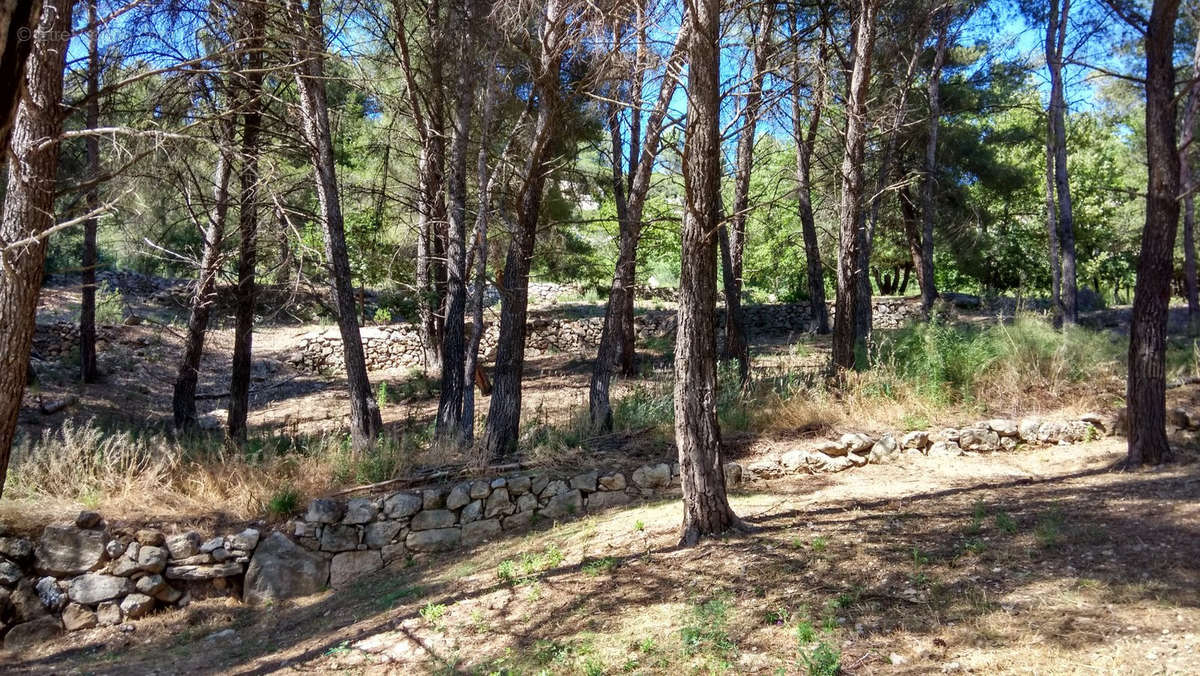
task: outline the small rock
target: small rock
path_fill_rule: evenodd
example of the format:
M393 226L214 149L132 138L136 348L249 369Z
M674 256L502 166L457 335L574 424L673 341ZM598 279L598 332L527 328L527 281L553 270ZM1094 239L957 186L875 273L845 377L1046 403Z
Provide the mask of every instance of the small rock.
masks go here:
M1181 429L1187 429L1191 424L1189 412L1182 408L1177 407L1167 412L1167 423Z
M359 543L359 531L356 526L350 525L335 524L325 526L320 539L322 551L333 552L349 551L356 549Z
M98 605L97 612L97 617L98 621L101 626L112 626L120 624L122 620L121 610L118 602L112 601L107 601Z
M27 539L16 537L0 537L0 555L16 561L27 559L33 556L34 550L33 544Z
M120 606L123 616L129 619L137 619L149 613L154 608L154 600L152 597L139 593L128 594L121 602Z
M456 510L470 503L472 498L470 496L470 482L463 482L454 486L446 499L445 505L447 509Z
M439 489L426 489L421 492L422 498L422 508L427 510L434 509L439 509L443 507L445 494L443 490Z
M599 477L598 483L601 488L606 491L623 491L626 487L626 480L624 475L619 472L612 472Z
M582 512L583 506L581 490L574 490L553 497L545 507L537 512L540 516L552 519L560 519L564 517L573 516Z
M165 580L161 575L155 574L140 577L135 583L135 587L138 592L150 596L155 596L168 585Z
M461 540L461 531L457 528L442 528L436 529L410 532L405 541L405 545L408 550L425 552L440 551L447 551L456 548Z
M8 586L12 586L22 579L23 574L19 566L12 562L5 559L0 559L0 585Z
M483 514L484 504L482 500L474 500L468 504L461 510L459 518L459 523L464 525L480 519Z
M77 577L71 581L68 593L70 599L74 602L86 605L94 605L101 602L111 600L127 594L133 590L133 584L128 578L101 574L92 573Z
M78 528L85 529L92 529L99 525L101 521L101 515L94 511L85 511L80 512L76 518L75 523Z
M421 510L423 506L423 497L410 492L398 492L388 497L385 501L384 506L384 510L389 518L402 518L411 516Z
M729 486L740 483L742 479L742 469L741 465L735 462L727 462L724 467L724 473L727 487Z
M164 585L158 592L153 595L157 600L170 604L175 604L183 597L183 593L169 586Z
M230 577L242 574L242 565L235 562L223 563L203 566L172 566L167 568L165 572L165 578L175 580L212 580L218 578Z
M461 540L465 544L469 545L478 543L497 535L501 532L501 523L499 519L488 519L473 522L465 525L462 528Z
M629 495L623 491L601 491L587 496L587 507L589 511L596 511L615 506L626 505L632 500Z
M224 544L224 538L219 536L211 538L200 545L199 550L200 553L208 554L219 548L223 548Z
M43 606L52 612L57 612L66 604L67 598L59 588L56 579L49 576L45 576L38 580L35 586L35 590Z
M902 665L907 663L907 659L900 655L896 653L889 654L889 660L890 664L895 665Z
M848 453L852 453L859 454L870 449L875 441L868 436L861 433L848 433L841 436L838 441L838 445L843 450L843 454Z
M529 476L521 476L517 477L508 478L507 487L511 495L518 496L530 492L532 482Z
M403 521L377 521L367 525L364 529L363 543L369 547L375 549L380 548L392 542L404 527Z
M515 506L510 502L507 488L498 488L493 491L486 501L484 517L490 519L497 517L510 515L516 511Z
M598 472L592 471L575 476L570 481L570 488L575 489L579 489L588 492L593 492L597 491Z
M997 434L1002 437L1017 437L1019 434L1019 426L1016 421L1005 419L993 419L986 422L986 427Z
M470 492L470 496L474 499L480 499L488 497L491 491L490 483L486 481L478 480L471 483Z
M169 558L168 553L165 547L157 546L146 546L144 543L139 552L137 561L139 568L144 571L151 573L158 573L163 571L166 567Z
M671 473L670 466L666 462L653 465L644 465L638 468L633 472L632 479L635 485L642 488L664 488L670 485L671 477Z
M69 603L62 614L62 621L64 626L67 631L75 631L95 627L98 623L98 619L96 613L76 603Z
M109 559L116 559L124 553L127 545L119 540L114 539L105 544L105 552Z
M901 441L902 448L907 449L925 449L929 444L929 433L926 431L915 431L905 434Z
M930 457L956 457L962 455L962 450L956 442L943 441L939 441L932 444L927 452Z
M35 568L39 574L60 577L80 574L91 570L99 565L104 555L104 536L101 531L82 529L72 526L58 526L52 525L44 528L35 553Z
M335 500L318 498L311 501L306 512L305 521L327 524L334 524L341 520L345 506L340 502Z
M247 552L252 551L258 544L260 537L260 532L252 528L248 528L238 533L228 537L227 549ZM374 511L372 517L374 516Z
M195 532L190 531L183 533L175 534L167 537L166 542L167 549L172 559L185 559L200 553L201 537Z
M416 515L410 522L410 528L414 531L419 531L446 528L453 526L456 520L454 513L448 510L423 510Z

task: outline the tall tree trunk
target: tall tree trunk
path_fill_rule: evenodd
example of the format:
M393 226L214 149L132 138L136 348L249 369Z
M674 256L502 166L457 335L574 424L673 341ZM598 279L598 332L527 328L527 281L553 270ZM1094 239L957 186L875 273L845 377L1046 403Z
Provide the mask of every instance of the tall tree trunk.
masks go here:
M860 252L865 245L865 220L863 212L864 162L867 120L867 100L871 71L871 62L875 33L876 0L860 0L856 17L854 55L848 103L844 155L841 170L842 191L840 209L840 233L832 359L835 366L842 369L852 369L855 364L855 349L861 338L858 332L859 277L868 274L862 264Z
M738 360L741 379L744 383L749 377L749 349L740 300L743 283L742 276L751 173L753 166L757 124L761 107L763 84L768 67L767 59L771 43L775 8L773 3L764 3L761 7L753 54L753 71L743 111L743 126L737 143L735 178L731 227L725 236L728 240L728 266L723 269L723 277L729 278L725 281L725 354Z
M71 25L72 0L49 0L43 8L26 65L24 83L11 135L12 161L8 162L8 178L0 226L0 324L5 329L0 332L0 496L3 489L27 377L47 243L46 231L52 227L60 135L63 121L62 97L64 68Z
M829 56L827 18L823 17L821 39L819 50L820 60L812 93L811 106L806 132L800 128L801 114L799 81L795 82L792 91L793 121L797 143L797 195L806 260L806 274L809 299L816 332L823 335L830 331L825 295L824 268L821 258L812 203L811 165L825 102L828 61ZM798 53L793 52L794 60L799 63ZM794 50L797 41L793 40Z
M512 234L503 272L502 302L493 390L483 442L477 462L480 466L514 449L519 435L528 297L528 281L545 181L551 165L550 139L557 121L558 86L565 36L566 8L561 0L548 0L542 22L539 45L541 52L536 65L533 95L536 99L537 111L529 154L525 167L525 180L520 194L516 228Z
M219 121L218 155L213 178L213 205L202 233L203 237L202 257L190 308L186 337L173 389L172 405L174 426L177 430L186 431L193 429L196 422L196 393L199 369L211 309L216 300L216 284L219 271L229 202L229 184L231 176L232 159L230 155L234 136L232 114L227 118Z
M918 271L918 283L920 283L920 272L925 264L922 231L921 212L913 195L910 186L904 185L898 192L902 223L912 263L912 268ZM907 269L904 283L902 287L907 288ZM903 290L899 292L903 294Z
M940 126L941 111L940 83L947 50L947 35L951 17L947 8L944 16L938 21L935 54L927 85L930 118L925 153L924 173L921 196L922 221L920 266L918 270L918 279L921 291L921 303L924 316L928 317L937 295L934 273L934 239L935 209L934 192L937 173L937 151Z
M431 42L430 80L428 88L418 86L410 54L404 23L405 7L399 0L393 0L397 39L401 57L401 66L410 102L410 110L421 144L418 162L418 229L415 278L418 315L418 333L423 347L425 368L439 368L441 363L438 310L440 306L438 267L435 262L438 234L445 209L440 203L444 177L445 154L440 98L442 94L440 8L440 0L429 1L425 7L425 20L430 32ZM421 91L434 92L428 99L421 99Z
M359 327L355 319L355 302L345 238L344 223L338 192L323 69L324 40L321 0L309 0L307 11L298 0L288 0L298 29L305 31L298 41L296 79L300 97L301 124L312 160L322 223L333 297L342 343L350 400L350 423L353 448L357 450L367 449L373 445L382 428L381 414L370 387Z
M593 430L600 433L612 428L610 388L614 365L624 350L623 344L630 338L625 323L632 325L632 304L636 279L637 247L640 238L644 206L667 112L685 59L689 24L685 18L665 67L657 100L646 122L639 160L633 171L627 202L627 213L618 240L618 255L596 359L594 363L589 389L589 412Z
M39 23L42 3L36 0L1 0L0 5L0 72L0 158L7 158L12 125L15 118L22 90L26 63L33 44L28 35Z
M1054 177L1058 209L1058 226L1061 266L1061 301L1063 318L1066 323L1073 324L1078 321L1077 298L1076 261L1072 203L1069 184L1065 130L1065 116L1066 108L1062 70L1065 41L1071 0L1061 0L1061 12L1058 0L1050 0L1049 17L1046 46L1047 63L1051 80L1050 105L1049 115L1053 119L1052 136L1054 163Z
M685 209L681 237L681 269L676 343L674 396L675 436L679 459L684 510L680 541L685 546L696 544L701 537L716 535L742 525L727 501L720 433L716 411L717 387L714 326L716 266L716 239L718 230L721 166L719 130L720 96L719 34L720 0L698 0L692 6L689 46L689 91L684 156Z
M472 381L464 374L465 356L466 255L465 250L468 146L471 117L475 96L475 79L479 72L475 64L474 41L477 7L474 0L464 0L459 12L461 44L457 82L457 96L453 121L448 188L449 216L447 247L447 308L441 346L442 370L440 398L436 421L436 435L442 440L456 440L461 437L462 391Z
M88 182L85 204L92 216L85 220L81 268L80 342L81 380L85 383L93 383L100 377L97 364L95 311L97 250L96 245L98 218L95 214L100 205L99 195L100 159L99 138L94 134L89 134L85 140ZM95 130L99 125L99 78L100 74L99 29L97 18L97 0L89 0L87 9L89 26L86 125L88 129Z
M495 172L488 169L488 149L494 111L498 97L498 88L496 84L496 60L494 51L488 71L485 89L485 100L480 126L480 147L476 168L479 198L472 240L475 244L474 257L475 268L472 295L472 320L473 330L466 352L462 398L461 437L465 445L474 441L475 398L472 384L479 362L479 351L484 331L484 296L487 285L486 273L488 245L487 241L491 206L491 189ZM499 158L503 161L519 130L528 119L531 108L527 107L514 127Z
M1051 283L1051 309L1055 326L1062 326L1062 292L1061 288L1062 270L1059 242L1058 211L1055 198L1054 173L1053 130L1054 123L1053 116L1047 116L1046 169L1045 173L1047 228Z
M239 209L239 244L238 281L236 289L235 332L230 377L230 395L227 423L227 438L237 444L244 444L247 437L247 420L249 409L249 389L251 377L253 328L256 297L256 278L259 196L259 141L262 119L261 104L263 73L263 52L265 13L259 0L249 0L241 8L245 15L246 25L240 30L246 38L248 52L242 128Z
M1195 212L1192 171L1190 160L1191 146L1194 140L1197 113L1200 112L1200 39L1198 39L1193 52L1192 81L1188 89L1188 96L1181 125L1182 133L1179 144L1180 184L1184 193L1183 218L1184 277L1188 306L1189 330L1194 333L1200 330L1200 293L1198 293L1195 242Z
M1146 150L1149 169L1145 227L1142 235L1131 322L1127 392L1129 426L1127 468L1172 461L1174 457L1165 433L1165 366L1167 315L1173 266L1175 236L1178 228L1180 183L1176 128L1175 82L1173 65L1174 29L1179 0L1154 0L1145 41L1146 61Z

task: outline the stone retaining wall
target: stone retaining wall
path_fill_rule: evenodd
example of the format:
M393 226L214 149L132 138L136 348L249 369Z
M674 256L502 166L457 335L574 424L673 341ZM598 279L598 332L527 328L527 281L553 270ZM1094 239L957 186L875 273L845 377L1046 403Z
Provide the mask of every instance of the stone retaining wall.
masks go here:
M0 631L6 648L19 648L71 631L137 619L156 610L187 606L194 597L229 596L254 604L313 594L380 569L392 561L479 544L494 537L656 496L678 495L679 465L666 463L645 464L631 471L589 471L567 476L541 472L520 473L363 497L313 500L303 514L285 523L279 531L263 533L258 527L218 535L109 527L96 512L81 512L74 523L47 526L34 539L7 533L0 523ZM1089 415L1073 421L992 419L961 428L873 436L857 433L815 443L747 464L728 463L724 471L729 485L796 474L841 471L868 464L894 462L909 454L943 458L1013 450L1022 445L1070 444L1089 440L1120 426L1120 419ZM1194 425L1191 418L1174 410L1170 422Z
M558 354L593 355L598 346L603 326L603 316L566 320L542 314L531 319L527 326L526 355L530 357ZM406 322L380 327L365 327L361 330L367 366L372 369L420 367L423 361L423 351L415 326ZM787 335L809 331L813 320L810 303L745 306L743 310L748 333L751 339ZM287 359L292 365L307 371L340 371L344 360L340 335L336 327L303 333L298 336L296 348ZM876 298L873 309L875 327L898 328L921 313L918 299L892 298ZM658 310L635 315L635 328L640 338L673 338L676 322L674 311ZM499 330L497 322L486 322L481 343L483 360L493 359ZM724 313L717 312L718 333L724 326ZM831 321L834 309L830 306ZM468 324L468 335L473 331Z

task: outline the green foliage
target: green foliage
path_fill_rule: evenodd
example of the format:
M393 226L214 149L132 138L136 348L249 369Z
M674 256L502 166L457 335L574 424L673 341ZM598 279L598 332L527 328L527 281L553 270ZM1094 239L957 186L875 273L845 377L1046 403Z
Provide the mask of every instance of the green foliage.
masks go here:
M518 559L503 559L497 567L497 575L501 582L510 585L530 583L536 582L541 573L559 566L565 557L562 552L555 544L550 544L541 553L531 552L523 553Z
M690 655L704 653L725 657L729 656L736 647L728 633L728 623L729 605L727 596L722 595L704 601L693 606L690 619L680 632L685 652Z
M674 402L673 393L669 384L657 383L649 385L638 384L634 390L617 401L613 413L614 429L626 431L641 430L647 428L665 428L674 422Z
M285 486L274 493L268 502L267 507L268 514L275 518L283 518L290 515L299 509L302 496L293 486Z
M801 650L801 661L809 676L837 676L840 672L840 653L835 648L825 641L821 641L811 650L807 651Z
M95 320L97 325L120 325L124 319L124 310L125 306L123 298L119 290L110 286L105 280L97 283L95 298Z
M609 556L585 561L580 568L587 574L594 577L603 574L612 572L618 567L619 563L616 558Z

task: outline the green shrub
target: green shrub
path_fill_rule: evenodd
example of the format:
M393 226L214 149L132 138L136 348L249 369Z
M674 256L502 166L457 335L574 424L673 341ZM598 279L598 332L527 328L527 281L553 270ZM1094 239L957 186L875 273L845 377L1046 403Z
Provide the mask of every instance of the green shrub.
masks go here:
M267 507L267 511L272 517L281 518L288 516L294 512L299 508L301 500L301 496L298 490L291 486L285 486L274 493L269 500Z

